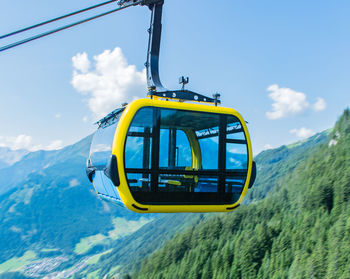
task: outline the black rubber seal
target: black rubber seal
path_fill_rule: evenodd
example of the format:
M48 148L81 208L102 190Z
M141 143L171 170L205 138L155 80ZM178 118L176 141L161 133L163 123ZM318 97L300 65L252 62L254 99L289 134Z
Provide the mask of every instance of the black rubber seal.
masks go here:
M86 173L90 182L92 183L93 181L93 176L95 172L96 168L91 165L91 163L90 159L88 159L86 169Z
M255 161L253 161L252 168L251 177L249 183L248 189L249 187L249 189L252 188L253 185L255 181L257 174L257 170Z
M132 204L133 207L139 210L144 211L148 211L148 208L143 208L139 207L134 204Z
M232 210L237 208L241 205L239 204L233 207L229 207L225 209L229 210Z
M118 171L117 159L115 155L111 155L110 159L104 171L105 175L109 178L110 178L113 183L115 186L119 186L120 185L120 181Z

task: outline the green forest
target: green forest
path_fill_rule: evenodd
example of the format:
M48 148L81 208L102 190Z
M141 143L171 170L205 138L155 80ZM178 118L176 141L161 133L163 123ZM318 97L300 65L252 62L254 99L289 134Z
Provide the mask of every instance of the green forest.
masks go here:
M148 258L144 259L139 270L125 275L124 278L142 279L147 278L221 278L330 278L341 279L350 278L350 110L346 109L329 135L326 143L319 145L290 168L284 170L283 175L271 181L270 190L267 196L261 199L261 189L254 189L257 194L251 196L250 203L229 214L221 214L202 219L197 225L190 227L183 232L179 233L160 249L152 253Z

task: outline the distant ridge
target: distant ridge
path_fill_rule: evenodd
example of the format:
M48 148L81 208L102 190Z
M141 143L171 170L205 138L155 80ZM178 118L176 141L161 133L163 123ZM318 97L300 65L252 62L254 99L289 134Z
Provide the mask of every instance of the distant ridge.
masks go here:
M42 150L31 152L27 151L22 153L24 154L19 161L17 161L12 165L6 168L0 169L0 195L5 193L15 187L19 183L25 181L31 173L41 171L55 164L67 162L73 160L80 160L85 167L85 162L82 161L88 157L89 148L92 137L91 135L86 137L75 144L70 145L63 148L59 150L48 151Z
M7 147L0 147L0 169L7 167L8 167L21 160L23 157L24 156L29 153L29 151L24 149L13 150Z

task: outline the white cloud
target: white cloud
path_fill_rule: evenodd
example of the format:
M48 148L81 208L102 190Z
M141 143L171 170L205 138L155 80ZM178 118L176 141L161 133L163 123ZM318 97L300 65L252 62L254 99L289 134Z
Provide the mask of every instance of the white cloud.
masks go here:
M37 145L33 143L33 139L30 135L20 134L22 135L14 136L0 136L0 147L5 147L9 148L13 150L25 149L30 151L45 150L54 150L61 149L63 146L63 142L60 140L55 140L46 146L44 145Z
M272 111L266 112L266 117L273 120L281 118L295 115L299 114L303 112L310 107L306 94L302 92L298 92L292 89L288 88L281 88L276 84L268 86L267 91L271 91L268 96L274 101L272 105ZM325 109L327 105L323 98L318 97L316 103L313 104L312 107L314 111L321 111Z
M313 104L313 109L316 111L323 111L325 109L327 105L324 99L319 97L314 105Z
M120 107L122 103L131 101L137 98L145 96L146 90L146 70L138 71L135 65L129 65L125 57L122 52L121 48L117 47L113 51L106 50L101 54L94 56L94 69L90 70L86 65L90 66L90 62L87 57L86 53L78 54L72 58L74 68L72 82L73 87L82 94L87 96L89 107L96 118L103 117L117 107ZM83 64L80 60L84 61Z
M86 116L85 115L82 119L83 122L87 123L88 121L88 117Z
M32 148L32 137L24 134L21 134L20 136L14 137L0 136L0 147L7 147L14 150L23 149L30 149L31 146Z
M272 105L272 111L266 113L267 118L272 119L277 119L301 113L306 110L310 106L306 99L306 94L299 92L293 90L289 88L280 88L277 84L273 84L267 88L267 91L271 91L268 96L275 102Z
M69 187L74 187L80 185L80 181L79 183L78 179L75 178L69 181Z
M75 56L72 59L73 65L75 69L83 73L85 73L89 70L90 66L90 62L87 53L83 52L85 53L79 53Z
M316 133L310 129L308 129L304 127L303 127L299 129L294 129L290 130L290 133L294 134L298 137L302 139L307 138L314 135Z
M59 113L58 112L55 116L55 118L59 119L60 117L61 119L61 114Z
M43 148L46 150L57 150L62 148L63 147L63 143L62 140L55 140L53 141L48 145L45 147Z

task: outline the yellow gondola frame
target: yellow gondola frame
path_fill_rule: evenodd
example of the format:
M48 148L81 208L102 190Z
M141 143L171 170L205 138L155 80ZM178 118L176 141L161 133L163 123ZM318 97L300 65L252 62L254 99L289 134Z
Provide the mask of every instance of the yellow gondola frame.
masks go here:
M113 141L112 150L112 155L114 155L118 158L117 162L120 184L117 188L122 201L127 208L138 213L185 212L226 212L231 211L238 207L242 202L245 195L248 189L251 177L253 161L251 142L246 124L242 116L235 109L208 105L161 100L154 96L152 99L143 99L135 100L126 107L121 116L116 129ZM124 157L126 139L128 130L133 118L140 109L145 107L154 107L190 111L232 115L238 118L241 123L243 129L246 137L248 157L247 168L247 178L239 199L234 204L206 205L147 205L137 202L134 198L129 188L126 175Z

